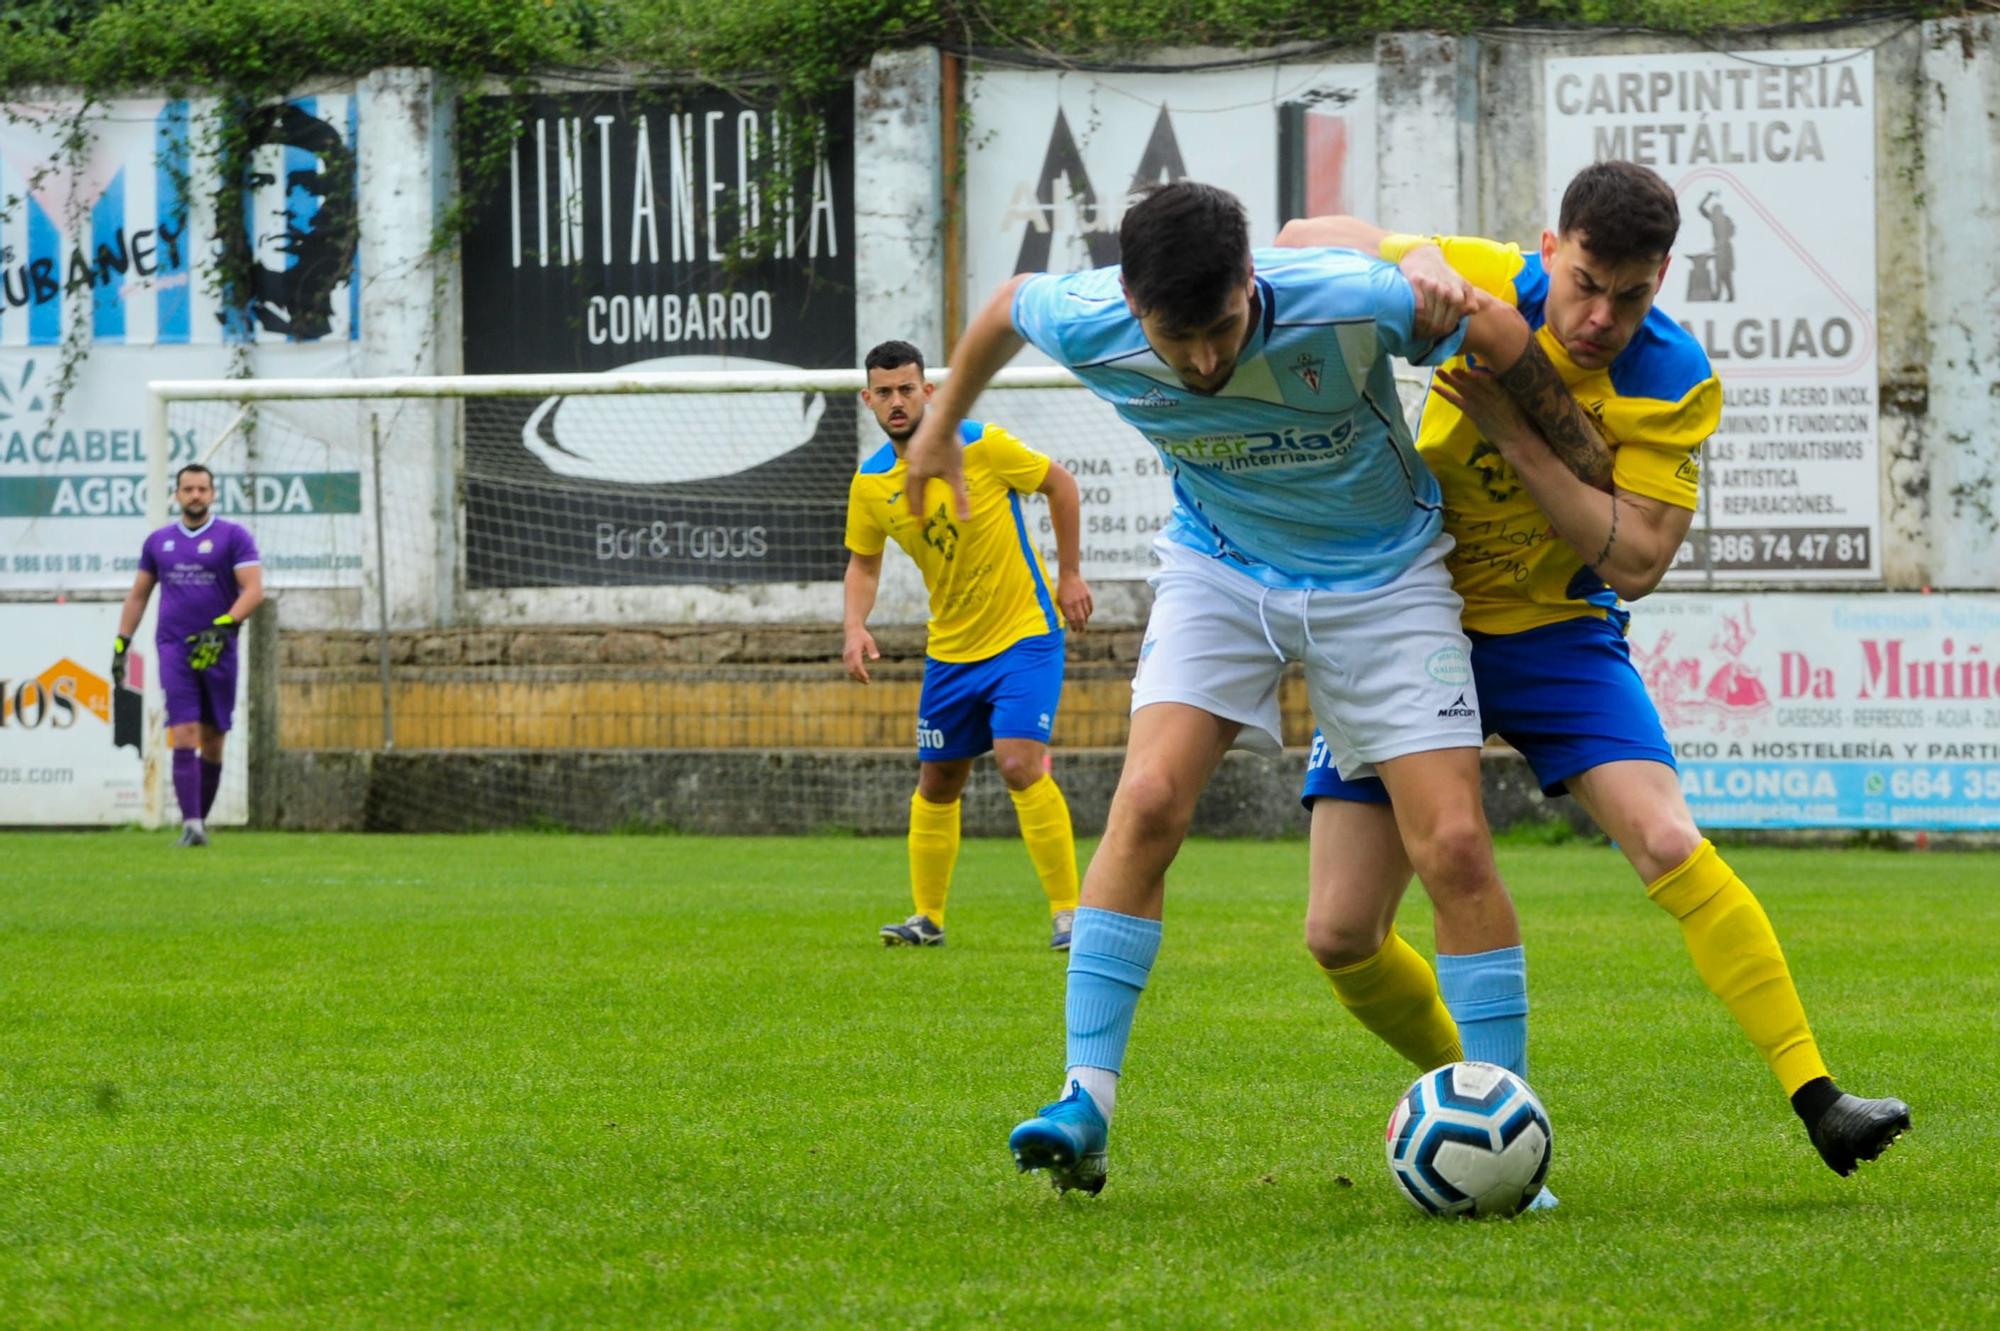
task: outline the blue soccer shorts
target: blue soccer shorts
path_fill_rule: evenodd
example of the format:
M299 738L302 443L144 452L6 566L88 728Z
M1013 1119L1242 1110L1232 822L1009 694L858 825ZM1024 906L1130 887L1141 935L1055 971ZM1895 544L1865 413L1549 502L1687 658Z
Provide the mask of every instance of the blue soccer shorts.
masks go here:
M1578 618L1507 635L1470 634L1472 668L1485 731L1500 736L1525 756L1546 796L1564 794L1567 780L1604 763L1623 760L1648 760L1676 766L1656 708L1631 662L1622 614L1614 619ZM1370 803L1387 803L1388 796L1379 779L1342 780L1317 733L1301 796L1307 808L1320 796Z
M919 704L917 727L918 755L921 761L946 761L974 757L991 750L995 738L1022 738L1048 743L1062 692L1064 671L1064 634L1059 631L1020 640L997 655L978 662L950 663L927 657Z

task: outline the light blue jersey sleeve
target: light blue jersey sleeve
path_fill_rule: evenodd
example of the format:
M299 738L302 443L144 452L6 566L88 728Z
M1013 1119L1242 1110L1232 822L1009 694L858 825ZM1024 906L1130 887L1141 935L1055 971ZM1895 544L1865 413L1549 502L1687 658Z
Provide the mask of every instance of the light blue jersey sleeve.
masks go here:
M1293 319L1303 310L1318 310L1329 320L1349 319L1362 315L1373 320L1380 343L1389 354L1419 366L1441 365L1461 350L1466 325L1463 319L1446 337L1435 339L1418 338L1413 331L1415 299L1408 280L1395 265L1365 254L1357 266L1355 251L1306 249L1290 252L1290 258L1278 258L1286 251L1257 250L1258 270L1284 285Z
M1116 266L1067 274L1036 274L1018 288L1012 307L1012 321L1016 332L1027 342L1059 364L1073 368L1115 356L1143 344L1143 336L1126 307Z

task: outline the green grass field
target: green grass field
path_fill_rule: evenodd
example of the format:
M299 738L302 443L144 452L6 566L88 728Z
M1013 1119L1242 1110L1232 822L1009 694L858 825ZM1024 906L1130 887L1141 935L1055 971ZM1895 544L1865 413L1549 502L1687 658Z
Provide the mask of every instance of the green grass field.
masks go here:
M967 842L944 950L885 952L873 931L907 911L900 841L538 836L415 838L224 834L208 854L172 853L164 835L0 835L0 1324L33 1324L1062 1326L1974 1326L2000 1319L1996 1229L2000 889L1994 856L1745 849L1730 854L1774 916L1828 1059L1852 1090L1909 1099L1917 1126L1885 1159L1842 1181L1821 1166L1769 1075L1688 966L1677 932L1608 848L1504 848L1530 947L1534 1081L1555 1121L1557 1211L1510 1222L1432 1222L1394 1193L1382 1160L1381 1124L1411 1073L1341 1014L1301 946L1304 844L1192 843L1176 865L1164 951L1138 1019L1103 1196L1063 1198L1011 1169L1004 1134L1057 1088L1064 962L1046 950L1046 912L1017 842ZM1426 946L1428 917L1413 899L1404 930Z

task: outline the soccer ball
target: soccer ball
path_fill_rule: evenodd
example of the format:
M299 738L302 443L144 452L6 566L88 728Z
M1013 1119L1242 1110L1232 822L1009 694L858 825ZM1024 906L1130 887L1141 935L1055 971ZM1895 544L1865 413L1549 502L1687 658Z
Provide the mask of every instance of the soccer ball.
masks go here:
M1511 1216L1525 1209L1540 1191L1551 1159L1552 1129L1543 1105L1526 1084L1503 1067L1483 1062L1457 1062L1423 1074L1409 1088L1390 1114L1385 1138L1388 1167L1398 1187L1413 1204L1433 1215Z

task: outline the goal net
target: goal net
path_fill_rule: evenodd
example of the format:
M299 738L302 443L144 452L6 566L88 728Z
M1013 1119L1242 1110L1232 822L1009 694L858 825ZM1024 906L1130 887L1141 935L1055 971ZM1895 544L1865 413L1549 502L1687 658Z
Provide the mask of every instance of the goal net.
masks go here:
M861 372L719 371L704 373L155 383L153 437L172 437L172 459L153 449L151 520L167 522L172 470L199 460L217 473L219 515L249 525L258 540L278 628L271 676L279 743L253 779L280 824L426 830L527 825L705 830L900 830L910 785L927 600L912 563L890 549L871 626L883 654L864 688L840 667L846 498L856 466L882 439L858 398ZM1009 370L981 397L973 417L997 422L1075 472L1084 495L1083 565L1101 608L1090 633L1073 636L1057 748L1115 750L1123 743L1152 542L1171 508L1170 488L1152 448L1061 370ZM979 778L968 802L968 829L1011 830L1011 809L997 783ZM1054 574L1054 540L1044 502L1025 496L1024 527ZM1288 712L1304 718L1302 689Z

